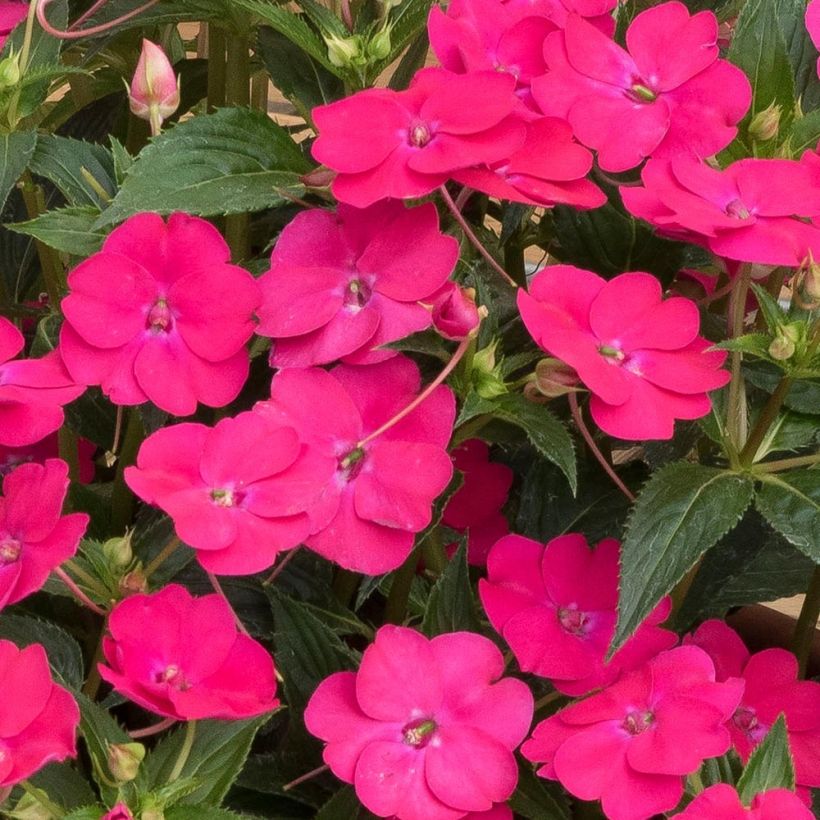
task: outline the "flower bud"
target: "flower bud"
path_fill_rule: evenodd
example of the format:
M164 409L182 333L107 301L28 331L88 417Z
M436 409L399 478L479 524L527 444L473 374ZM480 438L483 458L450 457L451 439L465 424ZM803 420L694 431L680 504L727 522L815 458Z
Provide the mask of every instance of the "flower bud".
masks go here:
M111 810L100 818L100 820L134 820L133 815L127 806L123 803L117 803ZM143 812L142 817L147 816Z
M137 567L136 569L128 573L121 578L119 582L119 591L124 596L143 593L147 592L148 588L147 580L141 567Z
M137 117L149 121L154 135L160 132L162 122L176 111L180 102L179 81L168 58L162 48L147 39L143 39L142 50L131 84L128 88L130 109Z
M302 176L300 180L306 187L313 188L325 188L329 187L337 175L336 172L324 166L320 167Z
M536 364L533 382L539 393L548 398L555 398L573 392L577 392L580 381L575 370L558 359L546 358Z
M11 54L0 61L0 90L8 89L16 85L20 81L21 74L18 55Z
M795 301L801 309L813 311L820 307L820 263L815 262L810 252L801 268L795 282Z
M345 67L351 65L361 57L361 37L357 35L353 35L349 37L339 37L335 35L331 35L324 38L328 51L328 58L333 65L339 67Z
M141 764L144 759L146 752L145 748L141 743L131 742L132 743L109 744L108 749L108 767L115 780L120 783L129 782L136 779Z
M375 60L380 60L386 58L390 53L392 47L391 36L391 26L386 26L376 33L370 40L367 45L367 56Z
M483 398L489 399L506 394L508 390L503 377L500 365L496 363L495 353L498 342L496 341L474 354L473 358L471 376L475 391Z
M771 140L778 134L782 113L782 108L778 105L773 104L759 112L752 120L749 126L749 133L753 140L759 142L763 142Z
M133 559L133 553L131 545L131 532L125 534L125 536L110 539L102 545L102 551L110 566L114 569L123 569L129 565Z
M452 282L447 282L433 298L432 309L432 316L433 326L444 338L459 341L475 333L481 321L481 314L474 301L475 293L474 289L464 289Z
M151 806L143 809L140 815L140 820L165 820L165 815L163 809L157 806Z
M51 812L31 794L24 794L16 805L13 811L8 812L7 816L16 820L57 820L56 816Z

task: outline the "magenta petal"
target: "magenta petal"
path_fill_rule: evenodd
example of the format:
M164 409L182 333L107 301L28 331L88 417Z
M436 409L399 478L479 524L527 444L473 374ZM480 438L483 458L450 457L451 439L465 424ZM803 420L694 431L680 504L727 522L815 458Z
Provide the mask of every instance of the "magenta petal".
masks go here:
M0 738L8 738L20 733L43 711L51 694L53 685L49 675L44 673L48 668L48 660L44 648L38 644L33 644L19 651L11 642L3 641L0 645L0 673L7 696L0 710Z
M572 794L584 800L598 800L615 784L626 790L629 786L629 775L626 763L626 752L630 738L615 721L598 723L582 729L568 738L555 752L554 763L555 771L562 785Z
M575 604L582 610L615 610L617 604L619 542L614 539L604 539L592 550L581 534L567 534L551 540L548 544L543 556L541 571L545 587L550 597L556 604L564 606Z
M634 76L639 74L630 55L609 38L581 17L570 14L564 28L566 48L570 63L576 71L587 77L622 88L630 87Z

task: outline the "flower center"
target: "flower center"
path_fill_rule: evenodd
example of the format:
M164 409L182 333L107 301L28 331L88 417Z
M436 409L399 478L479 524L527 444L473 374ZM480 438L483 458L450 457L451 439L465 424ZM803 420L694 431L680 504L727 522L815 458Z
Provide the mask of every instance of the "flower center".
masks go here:
M557 610L557 614L558 620L564 630L577 636L585 636L589 630L590 620L587 614L579 610L573 604L569 607L562 607Z
M0 566L5 566L16 562L19 558L22 548L22 543L8 535L0 539Z
M598 347L598 352L608 360L611 364L619 364L624 361L625 355L622 350L614 346L602 345Z
M421 148L427 145L433 137L428 126L423 123L417 123L410 128L409 135L410 144L417 148Z
M634 101L640 103L651 103L657 100L658 96L650 87L641 82L635 82L627 92L627 96Z
M172 316L166 300L163 298L159 298L149 311L146 323L149 330L154 334L158 334L164 332L168 332L172 324Z
M432 719L426 718L421 718L407 724L402 730L403 742L418 749L424 748L428 744L437 728L437 724Z
M741 220L748 220L751 216L751 212L740 199L734 199L726 206L725 213L729 216Z
M769 728L760 722L754 709L744 706L740 706L733 715L732 721L737 728L742 732L754 743L760 742L767 733Z
M348 481L356 477L360 471L364 463L365 449L357 447L339 459L338 466L343 480Z
M215 489L210 492L211 499L216 506L227 508L237 505L241 500L241 494L231 489Z
M186 680L182 672L178 666L174 664L170 664L163 670L156 675L155 679L157 683L166 683L178 690L185 691L191 687Z
M349 283L344 295L344 306L356 312L365 306L368 302L372 294L371 288L365 283L358 279L354 279Z
M654 724L654 716L652 712L648 711L641 712L636 710L627 714L622 726L629 734L635 736L649 729Z

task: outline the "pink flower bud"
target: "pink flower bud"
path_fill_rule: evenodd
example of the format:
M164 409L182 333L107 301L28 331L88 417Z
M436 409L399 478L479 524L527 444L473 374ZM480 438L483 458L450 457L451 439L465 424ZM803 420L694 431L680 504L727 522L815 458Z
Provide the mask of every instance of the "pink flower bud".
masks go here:
M180 103L179 82L168 58L162 48L147 39L143 39L142 50L129 91L130 109L137 117L149 121L154 135L160 132L162 122L176 111Z
M447 282L434 297L432 305L432 318L435 329L444 337L451 340L461 340L471 335L478 327L481 320L481 313L474 302L474 290L466 290L452 282Z
M133 820L133 816L128 807L123 803L118 803L108 812L99 819L102 820Z
M535 375L534 384L540 394L550 399L565 395L571 392L577 392L580 382L578 375L574 369L557 359L551 358L545 358L538 362L535 368Z

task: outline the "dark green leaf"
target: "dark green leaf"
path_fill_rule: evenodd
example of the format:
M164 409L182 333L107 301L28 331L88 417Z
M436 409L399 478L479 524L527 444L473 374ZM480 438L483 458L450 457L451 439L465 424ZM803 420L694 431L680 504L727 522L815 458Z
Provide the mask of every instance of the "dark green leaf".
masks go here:
M68 633L53 623L33 617L8 613L4 613L0 621L0 638L9 640L21 648L34 644L42 644L48 656L51 668L61 681L71 688L81 686L84 678L84 667L81 649L76 640Z
M761 333L753 333L727 340L716 344L715 347L724 350L746 353L766 359L770 359L768 350L772 339L769 335Z
M780 326L787 322L787 316L783 309L775 299L770 295L766 289L753 282L752 281L751 287L756 297L769 331L774 335Z
M817 50L812 42L805 25L806 0L774 0L778 7L778 20L786 47L794 78L795 97L799 100L803 111L811 111L820 105L820 81L817 74Z
M756 506L773 527L816 563L820 563L820 469L786 471L785 473L761 475L762 483L756 498Z
M519 780L516 790L510 800L510 806L517 814L530 820L569 820L572 816L564 795L549 782L537 776L529 766L521 765L519 769Z
M204 216L256 211L281 204L290 196L300 196L304 191L298 177L310 168L300 150L285 130L263 113L239 108L224 108L211 115L198 116L182 122L153 140L140 154L129 170L120 191L97 223L97 227L109 225L137 212L149 210L165 214L178 210Z
M479 631L479 620L469 574L466 546L463 542L436 582L430 594L422 625L422 631L430 637L456 631Z
M820 380L798 379L792 385L784 401L784 406L797 412L813 415L820 415ZM752 365L744 368L744 375L749 382L771 394L783 377L783 371L773 364L766 362L756 362Z
M694 565L700 557L737 524L752 499L754 485L750 477L696 464L679 462L657 471L645 485L636 501L629 519L621 557L621 582L618 623L613 641L613 649L620 647L655 606Z
M457 421L457 426L473 418L483 415L490 415L521 428L541 455L558 466L562 470L574 492L577 488L577 472L574 448L571 437L566 428L551 411L542 405L538 405L528 401L522 394L506 394L489 401L472 392L467 398L462 408Z
M68 207L47 212L36 218L25 222L8 224L6 227L17 233L32 236L50 247L62 252L84 257L89 256L99 251L106 234L101 230L94 230L93 226L100 214L99 209L92 207Z
M352 786L347 786L336 793L319 811L313 820L357 820L372 817L370 813L362 807Z
M789 745L786 723L783 715L781 714L764 739L752 753L737 784L737 790L743 803L748 806L757 794L774 789L783 788L793 790L795 786L795 773Z
M29 778L29 782L37 788L42 789L53 801L67 810L74 810L95 803L96 797L90 785L74 767L73 763L51 763Z
M416 72L424 66L429 50L429 39L426 31L423 31L409 47L396 68L389 82L389 88L399 91L406 89Z
M216 808L203 804L198 805L177 805L168 809L163 812L164 820L253 820L247 815L241 814L225 809Z
M198 785L179 801L185 805L219 806L241 770L248 755L252 741L260 727L270 719L269 714L254 719L235 721L206 720L197 722L191 750L179 777L193 779ZM155 789L168 782L168 778L174 767L184 742L187 726L182 726L163 739L146 758L143 764L147 789Z
M20 132L0 135L0 210L2 210L10 192L28 165L35 150L37 139L36 132Z

